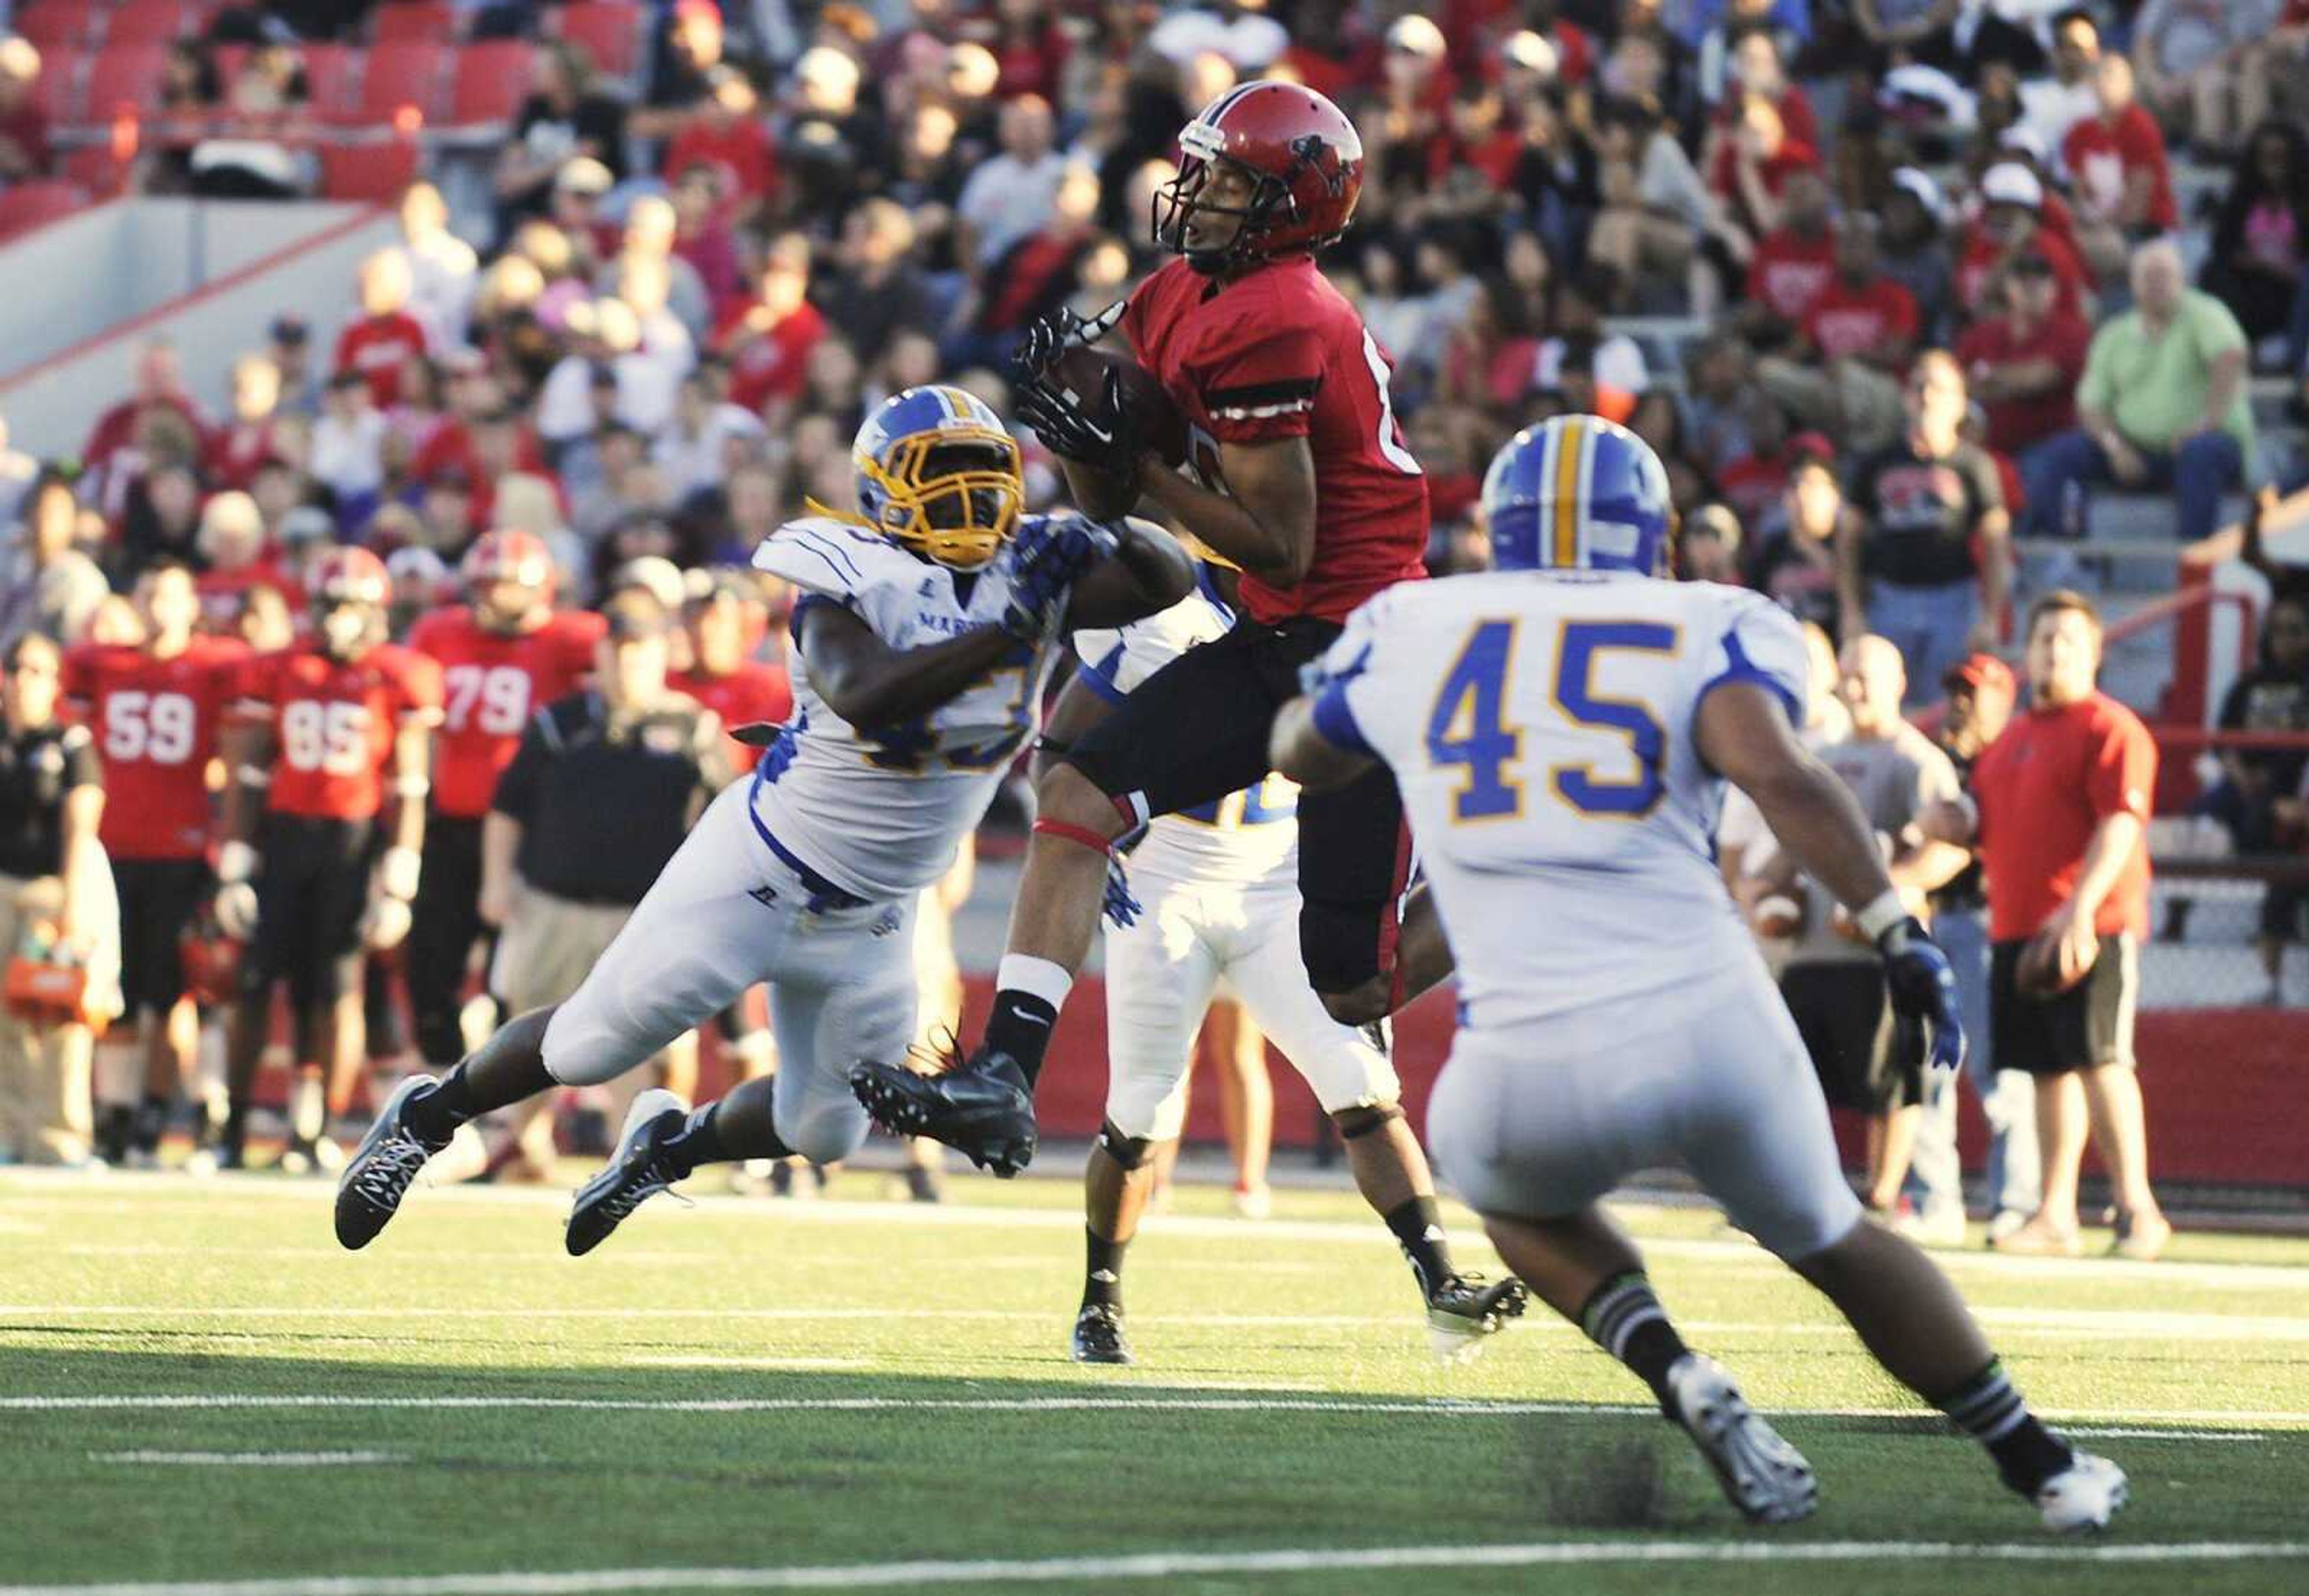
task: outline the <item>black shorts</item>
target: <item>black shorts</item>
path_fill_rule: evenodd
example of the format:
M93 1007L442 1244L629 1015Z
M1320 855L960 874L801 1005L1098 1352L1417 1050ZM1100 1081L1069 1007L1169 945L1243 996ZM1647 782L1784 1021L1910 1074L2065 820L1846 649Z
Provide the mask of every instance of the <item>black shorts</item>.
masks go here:
M1890 1008L1881 966L1872 960L1794 964L1783 970L1780 990L1813 1063L1826 1097L1832 1106L1872 1115L1922 1102L1922 1035L1898 1024Z
M2090 1067L2134 1064L2133 1037L2139 987L2139 944L2130 936L2105 939L2091 971L2071 991L2045 1000L2019 993L2015 977L2027 940L2000 941L1992 945L1990 1009L1993 1056L2000 1069L2018 1069L2034 1075L2056 1075Z
M198 915L214 889L213 878L205 860L116 860L111 863L121 915L120 982L125 1014L131 1018L144 1011L165 1014L186 991L179 941L186 928Z
M1177 812L1252 786L1269 774L1268 740L1276 712L1300 692L1299 669L1321 655L1342 629L1335 622L1308 617L1269 626L1243 619L1223 638L1193 649L1151 676L1065 757L1137 820ZM1314 989L1325 993L1347 993L1395 968L1399 934L1398 911L1413 856L1393 773L1380 766L1345 786L1301 796L1298 808L1302 954Z
M300 1011L334 1000L350 989L360 966L360 924L368 905L376 834L375 821L267 814L260 832L259 918L251 957L243 961L244 992L261 996L276 980L288 982L292 1002Z

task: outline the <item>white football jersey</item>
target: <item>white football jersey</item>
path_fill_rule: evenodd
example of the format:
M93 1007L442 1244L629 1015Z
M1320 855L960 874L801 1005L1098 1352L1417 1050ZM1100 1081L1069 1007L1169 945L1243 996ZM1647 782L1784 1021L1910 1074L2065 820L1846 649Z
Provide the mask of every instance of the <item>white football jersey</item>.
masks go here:
M1287 778L1271 772L1259 785L1196 808L1153 819L1144 839L1130 852L1128 867L1134 878L1143 872L1169 880L1257 885L1276 881L1296 882L1296 785ZM1189 649L1223 636L1234 623L1234 615L1211 587L1207 568L1199 568L1198 590L1169 609L1120 629L1079 629L1073 641L1085 684L1103 697L1116 702Z
M751 794L757 817L777 840L842 889L871 900L909 896L943 878L962 840L978 826L1014 756L1036 729L1042 692L1063 641L1055 630L1037 646L1021 643L976 685L928 715L900 725L860 729L844 721L817 692L799 646L791 654L795 710L764 758ZM883 641L900 650L925 646L1000 620L1011 589L1016 542L1007 543L982 572L964 574L916 557L870 529L827 516L787 523L756 550L753 564L804 589L792 621L798 638L813 605L837 604L865 620Z
M1691 725L1704 695L1725 681L1766 685L1801 719L1807 657L1796 623L1760 594L1716 584L1673 584L1632 574L1565 570L1483 574L1391 587L1355 612L1323 663L1333 681L1318 701L1319 724L1335 742L1363 742L1393 768L1454 951L1467 1023L1482 1028L1530 1022L1596 1003L1674 987L1756 951L1717 874L1711 841L1725 785L1698 757Z

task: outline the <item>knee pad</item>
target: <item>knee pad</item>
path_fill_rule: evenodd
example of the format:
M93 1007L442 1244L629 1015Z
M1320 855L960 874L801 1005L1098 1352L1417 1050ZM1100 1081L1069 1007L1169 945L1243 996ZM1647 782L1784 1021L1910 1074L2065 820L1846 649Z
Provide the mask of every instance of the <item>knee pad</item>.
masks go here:
M1381 1131L1391 1123L1404 1119L1404 1111L1398 1104L1388 1103L1375 1106L1361 1106L1338 1111L1330 1116L1343 1141L1355 1141Z
M1109 1119L1102 1123L1096 1144L1121 1170L1131 1171L1139 1168L1145 1161L1153 1144L1151 1139L1127 1136Z

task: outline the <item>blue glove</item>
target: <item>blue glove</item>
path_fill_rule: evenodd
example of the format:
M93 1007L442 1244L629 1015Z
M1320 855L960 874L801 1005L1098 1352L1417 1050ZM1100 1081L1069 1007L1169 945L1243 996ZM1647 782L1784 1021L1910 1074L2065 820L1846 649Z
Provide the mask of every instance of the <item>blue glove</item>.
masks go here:
M1072 516L1024 523L1015 540L1011 589L1001 624L1021 640L1037 644L1048 636L1074 582L1094 563L1113 553L1119 543L1115 533L1095 522Z
M1960 1067L1966 1055L1966 1041L1956 979L1947 956L1917 919L1910 915L1892 926L1878 939L1890 1003L1906 1041L1924 1030L1922 1053L1925 1068L1938 1074L1950 1074Z
M1143 905L1131 894L1123 859L1119 853L1111 853L1103 896L1103 910L1105 919L1118 929L1125 929L1137 923L1143 910Z

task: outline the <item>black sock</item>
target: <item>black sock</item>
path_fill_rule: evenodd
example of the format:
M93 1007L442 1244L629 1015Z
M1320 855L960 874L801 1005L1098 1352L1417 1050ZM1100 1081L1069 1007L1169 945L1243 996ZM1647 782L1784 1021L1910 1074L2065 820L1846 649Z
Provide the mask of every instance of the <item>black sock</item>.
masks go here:
M663 1154L680 1179L705 1164L733 1161L731 1153L724 1148L714 1122L719 1103L709 1103L689 1113L680 1129L664 1144Z
M2002 1370L2000 1361L1993 1358L1984 1369L1956 1393L1934 1404L1991 1453L2007 1486L2031 1498L2045 1481L2074 1462L2074 1451L2037 1419Z
M1650 1386L1665 1411L1670 1409L1667 1373L1689 1350L1661 1306L1645 1274L1630 1271L1603 1283L1580 1310L1581 1328L1596 1344L1639 1375Z
M166 1129L172 1104L172 1098L158 1093L147 1092L137 1110L131 1135L131 1144L134 1150L148 1154L156 1152Z
M982 1042L982 1049L1007 1054L1018 1063L1030 1088L1037 1080L1057 1019L1057 1008L1043 999L1024 991L998 990Z
M1085 1227L1086 1268L1082 1306L1104 1305L1120 1308L1121 1301L1120 1279L1124 1253L1129 1243L1107 1240Z
M94 1149L98 1157L108 1163L117 1164L124 1160L131 1144L134 1109L125 1105L104 1105L97 1115L93 1139Z
M1410 1198L1385 1216L1386 1224L1397 1241L1412 1270L1423 1297L1431 1297L1439 1288L1456 1274L1436 1200L1431 1196Z

